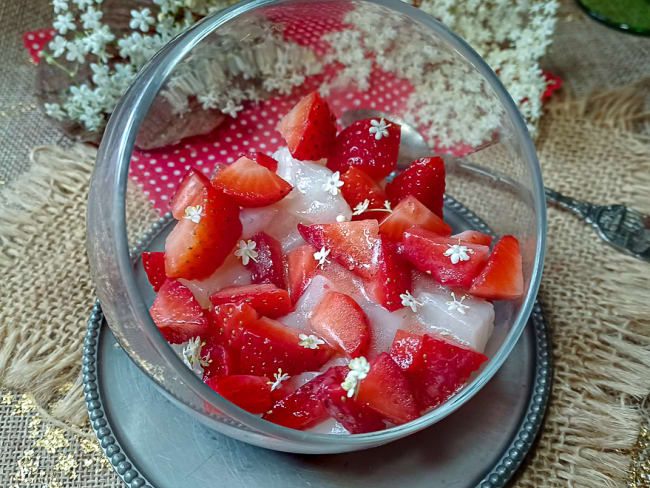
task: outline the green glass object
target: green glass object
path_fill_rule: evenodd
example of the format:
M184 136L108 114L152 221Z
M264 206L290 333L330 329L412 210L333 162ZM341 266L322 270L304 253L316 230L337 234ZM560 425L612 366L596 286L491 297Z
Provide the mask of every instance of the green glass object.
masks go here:
M641 35L650 35L650 0L577 0L577 2L586 13L595 19L611 27L631 33Z

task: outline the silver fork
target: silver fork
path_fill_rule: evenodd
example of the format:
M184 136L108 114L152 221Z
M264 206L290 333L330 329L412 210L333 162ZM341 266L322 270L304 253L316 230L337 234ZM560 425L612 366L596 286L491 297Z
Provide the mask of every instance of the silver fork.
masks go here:
M596 229L603 240L619 250L642 260L650 262L650 217L624 205L610 205L602 206L580 201L566 196L554 190L544 187L547 200L573 212ZM397 167L405 167L412 161L432 154L431 150L421 134L413 127L402 119L373 109L358 109L344 112L341 118L345 128L356 120L368 118L385 118L401 125L401 141ZM443 156L448 169L462 168L514 186L520 185L510 178L483 167L468 163L460 159Z

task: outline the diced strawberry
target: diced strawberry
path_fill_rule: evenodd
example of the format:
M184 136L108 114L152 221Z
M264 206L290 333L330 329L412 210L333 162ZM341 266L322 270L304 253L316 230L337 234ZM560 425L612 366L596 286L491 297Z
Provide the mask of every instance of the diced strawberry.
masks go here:
M413 420L418 417L418 407L410 385L399 367L392 359L389 354L384 352L378 355L370 361L370 370L366 378L361 381L357 401L362 405L367 406L389 421L395 424L402 424Z
M423 366L423 349L422 351L423 336L410 333L400 329L397 331L391 347L390 355L397 365L405 372L411 372L420 370Z
M367 199L369 203L367 209L383 209L387 198L384 192L374 180L360 169L354 166L350 166L345 173L341 174L341 180L344 184L341 188L342 195L352 210ZM381 220L386 216L386 212L363 212L365 213L353 216L353 220L359 220L372 219Z
M376 271L373 277L364 281L365 290L370 298L391 312L403 307L401 300L400 295L411 289L411 265L399 255L397 251L397 244L389 240L382 236L380 236L381 243L379 248Z
M196 223L189 219L181 219L167 237L165 245L165 272L168 277L175 278L184 278L190 280L206 278L212 274L224 261L233 248L242 231L242 227L239 217L239 207L229 197L210 187L204 187L200 220Z
M213 340L208 340L203 348L201 352L204 357L208 357L209 364L204 369L203 382L214 376L230 376L236 372L236 366L233 355L227 348Z
M379 242L378 235L378 222L372 219L362 221L325 224L317 224L306 226L298 223L298 230L305 241L312 245L315 249L320 250L324 247L330 251L328 258L334 259L347 269L364 278L372 278L377 268L376 259Z
M241 154L241 156L246 157L251 160L265 167L275 173L277 171L278 163L274 158L264 153L255 151L252 151L246 154Z
M396 205L391 214L381 222L379 229L380 233L395 242L401 241L404 231L413 226L417 226L443 236L449 236L451 233L451 227L444 222L441 218L426 207L414 196L408 195Z
M328 344L321 344L315 349L307 348L300 345L301 340L299 331L269 318L263 317L256 321L246 326L242 336L240 360L239 366L240 372L248 374L265 375L271 378L280 368L289 375L293 375L308 371L316 371L329 360L333 353L333 349Z
M158 291L167 278L165 274L165 257L164 252L142 252L142 259L143 267L147 275L149 281L155 291Z
M302 160L315 161L327 157L334 143L336 135L336 121L326 101L321 98L317 90L303 97L286 116L279 121L277 128L287 143L290 153L295 159Z
M426 408L438 406L457 391L468 379L472 372L478 369L488 358L483 354L448 343L425 334L422 341L423 361L423 366L420 370L409 373L409 377L419 403Z
M333 371L334 367L329 370L306 383L292 393L275 403L270 411L264 414L263 418L276 424L295 429L302 430L312 427L326 420L330 415L324 405L322 392L323 386L335 381L336 377Z
M337 292L327 292L313 310L310 319L310 325L313 331L342 352L351 357L358 357L366 354L370 343L370 326L367 316L358 304L350 296Z
M461 243L457 240L441 237L429 231L414 227L405 232L400 248L402 254L421 271L429 274L441 284L448 286L457 286L468 290L473 280L483 267L488 258L489 248L481 245L465 243Z
M177 344L185 342L196 336L206 337L209 331L209 322L203 310L189 289L175 280L167 280L161 287L151 307L150 312L152 319L165 339L170 343Z
M251 306L246 303L242 303L237 305L230 303L215 306L209 312L209 316L212 322L212 326L214 333L211 337L213 341L222 345L227 349L234 352L231 358L231 364L234 370L237 371L237 362L238 352L240 348L244 329L250 324L258 320L259 316L257 312Z
M350 166L356 166L363 170L366 174L378 181L389 175L396 167L401 135L401 126L386 119L363 119L355 122L342 131L336 138L335 144L326 166L334 171L346 172Z
M269 169L244 156L215 174L211 181L213 186L232 198L237 204L243 207L263 207L274 203L282 199L292 190L292 186Z
M305 245L291 251L287 256L288 278L289 291L292 303L295 304L302 295L315 273L318 264L313 255L315 251L313 247L309 245Z
M273 402L268 378L263 376L245 375L232 375L230 376L217 376L209 378L205 383L211 388L225 398L241 408L253 414L260 414L269 410L273 404Z
M210 296L210 302L215 306L231 303L232 304L240 304L245 303L249 305L253 308L261 315L273 318L281 317L289 313L292 309L292 305L287 291L279 288L272 284L255 284L251 285L235 286L225 288L215 293Z
M477 231L471 230L467 230L460 233L451 236L451 239L459 240L463 243L477 244L481 245L490 246L492 241L492 237Z
M279 288L287 289L285 277L285 266L281 243L276 239L263 232L258 232L251 239L257 244L255 249L258 254L255 261L251 259L246 267L251 270L251 282L259 284L273 284Z
M430 157L416 160L405 170L386 186L386 192L391 202L394 206L408 195L412 195L433 212L442 218L443 214L443 198L445 190L445 170L444 161L439 157Z
M331 382L322 389L321 394L324 406L332 417L341 424L352 434L358 434L384 430L386 426L380 415L371 409L361 404L353 398L347 398L347 392L339 385L344 381L348 368L342 367L330 368L336 371L337 375L336 381Z
M185 214L185 209L189 206L201 205L203 197L203 189L209 185L209 179L205 176L197 168L190 168L182 180L170 202L170 206L173 216L177 220L181 220Z
M515 299L521 297L524 291L522 267L522 260L518 241L515 237L507 235L501 238L494 248L485 266L474 280L469 291L472 295L492 300L502 300Z

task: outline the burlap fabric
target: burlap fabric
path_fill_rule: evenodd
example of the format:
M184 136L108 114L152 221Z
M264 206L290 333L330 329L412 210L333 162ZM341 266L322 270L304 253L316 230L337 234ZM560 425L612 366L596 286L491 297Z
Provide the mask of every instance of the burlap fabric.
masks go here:
M77 487L121 485L103 458L87 426L77 378L83 334L93 298L84 245L85 201L93 154L90 148L36 150L30 160L25 149L49 140L27 131L21 139L18 128L7 122L0 132L22 148L10 160L1 160L6 184L0 187L0 268L3 274L0 301L0 383L4 388L0 393L0 486ZM548 415L537 444L514 482L514 486L650 486L648 464L642 449L648 441L640 405L650 390L650 343L649 266L622 255L601 243L590 228L566 213L550 207L547 261L540 295L552 330L556 375ZM546 63L580 95L581 103L555 102L541 124L537 145L546 184L572 195L599 203L624 202L650 213L650 139L638 133L644 121L644 85L594 98L581 96L597 84L612 87L650 75L647 57L650 41L620 35L585 19L570 5L564 8L555 46ZM134 203L133 234L137 234L155 218L143 195L132 187L129 201ZM0 4L3 26L20 10L18 1ZM615 44L617 55L604 62L600 55ZM32 123L45 125L36 111L28 113ZM6 107L13 101L2 95L3 110L15 120Z

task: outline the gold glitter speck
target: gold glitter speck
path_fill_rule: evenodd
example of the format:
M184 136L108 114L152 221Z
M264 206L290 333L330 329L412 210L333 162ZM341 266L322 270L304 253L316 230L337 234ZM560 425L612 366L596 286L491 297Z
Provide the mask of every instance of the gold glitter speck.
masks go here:
M65 437L63 429L48 427L43 437L35 442L35 446L42 447L50 454L55 453L57 449L67 447L69 446L69 442Z
M59 482L55 480L51 480L47 486L47 488L63 488L63 485Z
M60 471L69 476L72 480L76 480L78 476L77 471L78 464L73 455L71 454L65 455L67 456L61 455L58 456L58 461L54 468L55 470Z
M58 393L62 395L63 395L69 392L73 387L73 383L71 382L67 382L58 389Z
M34 438L38 436L40 433L40 426L42 423L41 419L36 413L32 418L29 423L29 430L30 428L29 434L30 438Z
M9 405L13 402L14 398L14 397L11 393L7 393L2 396L2 401L1 399L0 404L5 405Z
M100 454L101 450L100 446L96 440L87 439L83 439L80 443L81 449L82 447L83 452L87 454L94 453Z
M34 401L31 396L27 395L22 395L15 406L13 412L14 415L21 414L26 414L36 409L36 405Z

